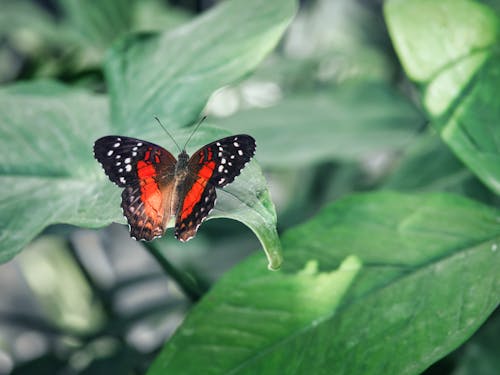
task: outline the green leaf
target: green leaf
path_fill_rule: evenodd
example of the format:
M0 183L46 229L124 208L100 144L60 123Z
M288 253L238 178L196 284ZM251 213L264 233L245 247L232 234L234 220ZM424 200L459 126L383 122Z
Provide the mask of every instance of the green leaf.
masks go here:
M229 118L218 120L221 124L235 132L248 132L255 137L260 150L257 156L259 161L266 166L292 168L331 159L358 160L374 152L399 149L409 142L423 122L421 115L409 102L386 85L379 83L362 82L355 84L346 84L326 90L299 94L286 98L271 108L257 108L239 112Z
M154 115L159 116L171 128L183 126L195 121L213 91L226 84L233 82L252 70L276 44L293 16L295 11L295 0L281 0L273 1L259 0L251 2L244 0L225 1L187 24L168 33L135 35L115 45L107 57L106 70L110 91L112 95L111 106L112 118L116 128L122 130L132 128L138 130L150 123Z
M385 16L394 45L408 76L422 86L422 101L441 137L461 160L494 192L500 194L500 129L497 125L500 120L500 106L496 98L496 91L500 84L500 74L498 68L500 57L497 47L498 43L499 18L493 9L477 1L463 0L446 0L437 2L432 0L391 0L385 3Z
M97 135L109 132L107 102L105 97L68 89L60 85L42 82L37 84L22 84L0 91L0 140L2 160L0 166L0 263L9 260L47 226L56 223L65 223L93 227L105 226L120 215L120 202L111 185L101 178L92 155L92 146Z
M20 84L0 91L0 147L1 151L0 178L0 263L9 260L47 226L56 223L65 223L88 227L101 227L114 222L124 223L120 205L121 190L110 182L94 158L92 148L94 141L101 136L119 132L108 123L109 115L106 97L72 89L50 82L40 82L29 84ZM231 185L218 191L217 211L211 217L228 217L241 221L253 230L261 242L269 260L269 268L278 269L281 263L280 244L276 231L276 215L260 169L255 162L251 162ZM226 131L205 124L190 141L188 152L192 152L203 145L221 137L229 135ZM175 150L173 143L158 126L142 133L141 138L158 143L171 150ZM192 129L181 129L172 133L179 140L186 140Z
M149 375L206 373L213 374L363 374L371 373L416 374L455 348L471 335L499 303L500 231L500 212L458 196L441 194L427 195L411 195L385 192L351 196L327 207L311 221L291 230L282 237L287 260L280 273L267 273L262 270L262 259L252 257L227 273L192 311L150 368Z

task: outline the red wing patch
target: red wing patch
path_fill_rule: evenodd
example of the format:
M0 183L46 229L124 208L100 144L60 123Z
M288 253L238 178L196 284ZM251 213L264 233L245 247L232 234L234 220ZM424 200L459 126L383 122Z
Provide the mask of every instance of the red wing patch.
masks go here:
M198 228L213 208L216 200L216 190L214 186L210 185L205 185L202 191L200 198L195 202L193 206L184 211L180 211L176 219L175 233L175 237L181 241L187 241L196 235ZM199 185L196 181L194 185ZM189 210L189 214L185 213Z
M187 192L182 204L181 215L180 217L182 221L187 218L192 212L195 206L201 200L204 191L211 176L212 176L215 165L215 162L208 162L201 168L196 177L197 177L192 186Z
M157 182L157 174L153 164L150 162L145 162L141 160L137 164L138 178L139 176L141 195L141 201L144 203L146 215L153 217L156 216L163 216L162 207L163 204L161 192Z
M213 208L215 204L216 196L215 188L208 183L214 172L216 164L213 160L205 163L199 163L200 167L196 175L188 175L186 182L190 182L191 186L187 191L183 200L181 209L180 209L176 219L175 237L182 241L187 241L195 235L199 226Z

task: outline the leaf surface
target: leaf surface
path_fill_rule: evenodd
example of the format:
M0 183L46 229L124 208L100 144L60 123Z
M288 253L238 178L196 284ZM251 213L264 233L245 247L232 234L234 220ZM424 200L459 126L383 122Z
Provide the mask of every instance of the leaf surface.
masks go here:
M184 126L196 121L208 98L213 91L240 78L251 71L274 47L294 15L295 9L295 0L279 0L275 1L259 0L249 2L245 0L234 0L222 3L190 22L172 31L159 34L144 34L132 36L115 45L108 55L106 66L106 70L112 96L111 107L113 122L119 130L133 128L138 130L151 123L150 119L157 115L171 128Z
M500 106L496 97L497 90L500 85L500 54L497 47L499 39L499 16L493 7L494 1L488 6L485 2L465 0L446 0L437 2L430 0L391 0L385 3L385 17L394 46L409 77L422 87L422 101L441 137L459 158L494 192L500 194L500 128L498 124L500 117Z

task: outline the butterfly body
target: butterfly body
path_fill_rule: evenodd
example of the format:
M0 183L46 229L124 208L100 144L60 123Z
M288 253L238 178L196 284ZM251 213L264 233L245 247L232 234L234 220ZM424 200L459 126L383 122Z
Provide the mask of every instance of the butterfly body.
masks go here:
M224 138L206 145L198 150L190 157L183 149L177 159L168 151L160 146L138 139L120 136L108 136L98 139L94 145L94 156L100 162L111 181L124 189L122 193L122 209L130 227L130 235L136 239L149 240L162 236L171 218L175 217L175 237L182 241L187 241L195 235L199 226L213 208L216 200L216 188L221 188L233 181L254 154L256 141L250 136L242 134Z

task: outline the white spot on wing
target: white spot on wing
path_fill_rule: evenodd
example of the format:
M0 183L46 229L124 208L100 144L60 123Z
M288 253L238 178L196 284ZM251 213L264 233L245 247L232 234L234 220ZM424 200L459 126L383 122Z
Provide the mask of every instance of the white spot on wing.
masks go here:
M111 156L112 155L114 151L113 150L109 150L107 154L107 156Z
M226 163L226 159L224 158L222 158L221 161L222 164L225 164Z
M119 147L120 146L120 142L116 142L113 146L115 148Z
M139 147L140 147L144 144L142 142L138 142L137 145Z
M131 158L127 158L123 161L127 164L129 164L131 160Z
M132 167L130 164L127 164L125 168L126 171L129 172L131 171Z
M126 179L124 177L120 177L119 181L124 184L126 183Z
M137 154L137 152L132 152L132 156L135 157Z
M243 152L240 148L238 151L238 154L241 156L243 156Z
M239 143L237 142L233 142L233 144L235 147L239 147Z
M224 169L223 165L220 165L218 168L218 172L220 172L221 173Z

